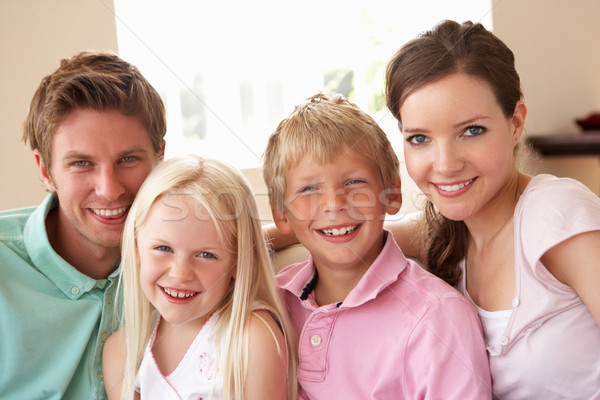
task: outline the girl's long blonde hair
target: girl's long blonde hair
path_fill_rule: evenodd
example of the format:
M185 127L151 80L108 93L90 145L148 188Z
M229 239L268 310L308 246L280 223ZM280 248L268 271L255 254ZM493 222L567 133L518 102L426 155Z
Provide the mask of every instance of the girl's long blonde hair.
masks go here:
M296 345L291 333L291 326L274 280L273 273L259 218L256 203L249 185L240 172L220 162L191 155L169 159L158 165L141 187L131 208L124 228L122 254L122 272L119 283L119 290L123 296L123 309L127 346L126 366L121 398L133 399L137 373L158 317L157 313L142 291L140 284L140 267L136 255L136 239L138 231L144 224L151 207L158 199L171 194L183 194L191 196L208 212L215 224L221 240L228 251L235 255L237 272L230 291L219 308L219 316L214 335L218 350L218 366L223 378L223 398L243 399L247 352L247 339L246 334L253 306L258 303L271 310L282 329L287 343L287 349L280 349L281 356L288 359L288 398L295 398L297 358L295 350Z

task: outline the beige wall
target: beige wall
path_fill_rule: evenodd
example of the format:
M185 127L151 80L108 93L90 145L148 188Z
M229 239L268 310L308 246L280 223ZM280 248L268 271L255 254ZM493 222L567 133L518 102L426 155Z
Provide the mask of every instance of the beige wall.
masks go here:
M600 26L597 22L600 12L600 0L578 0L574 1L554 0L492 0L496 5L493 9L493 30L515 53L517 69L520 75L528 112L526 123L527 134L531 136L557 134L581 134L574 120L595 111L600 113ZM569 176L580 180L600 196L600 156L571 157L554 156L539 159L529 167L538 173L550 173L561 176Z
M91 49L116 50L117 44L113 0L21 0L17 1L0 1L0 49L2 53L0 70L0 209L39 204L45 192L29 150L20 141L22 126L29 102L41 78L55 68L60 58L69 57L79 51ZM527 130L530 135L577 132L572 120L594 110L600 110L600 27L595 20L600 14L600 0L579 0L572 2L561 0L492 0L494 30L515 52L529 111ZM590 186L600 186L600 165L597 156L583 160L544 160L538 172L550 171L560 175L573 174Z
M80 51L93 49L117 51L116 25L113 10L113 0L1 0L0 5L0 51L2 55L0 68L0 210L38 204L45 195L45 189L40 179L30 150L21 143L22 127L31 98L42 78L58 66L59 59L71 56Z

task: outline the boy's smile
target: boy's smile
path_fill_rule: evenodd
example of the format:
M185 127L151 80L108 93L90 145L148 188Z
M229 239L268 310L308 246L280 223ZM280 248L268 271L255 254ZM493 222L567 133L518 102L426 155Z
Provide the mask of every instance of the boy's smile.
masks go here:
M344 150L336 159L321 165L310 156L306 156L295 166L289 169L286 174L286 187L284 212L274 212L276 223L282 232L293 230L301 243L309 250L321 275L324 269L363 274L379 254L383 246L382 228L386 212L392 214L398 211L400 202L388 207L385 202L393 197L387 195L376 163L371 159L344 146Z

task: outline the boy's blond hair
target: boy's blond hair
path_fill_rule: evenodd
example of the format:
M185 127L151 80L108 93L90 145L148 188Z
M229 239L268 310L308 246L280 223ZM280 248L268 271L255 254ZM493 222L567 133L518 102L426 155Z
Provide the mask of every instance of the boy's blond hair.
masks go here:
M330 98L320 93L313 96L294 110L288 117L281 121L269 138L267 147L263 155L263 175L269 194L270 207L279 212L283 211L286 184L285 175L288 170L294 167L307 155L312 156L314 160L322 164L334 160L348 150L354 150L372 159L378 167L385 190L400 182L399 161L385 133L371 117L355 105L341 96Z

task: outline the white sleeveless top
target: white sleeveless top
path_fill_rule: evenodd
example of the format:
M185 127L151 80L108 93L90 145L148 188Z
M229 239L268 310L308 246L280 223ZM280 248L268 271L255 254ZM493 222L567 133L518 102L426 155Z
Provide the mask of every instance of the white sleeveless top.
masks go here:
M156 328L147 346L146 351L138 372L136 389L140 394L142 400L169 400L173 399L194 400L203 400L212 399L217 400L222 398L222 377L218 370L216 357L217 351L216 345L212 339L212 335L218 316L216 312L205 324L198 334L175 370L167 376L163 376L156 363L151 349L156 335Z

